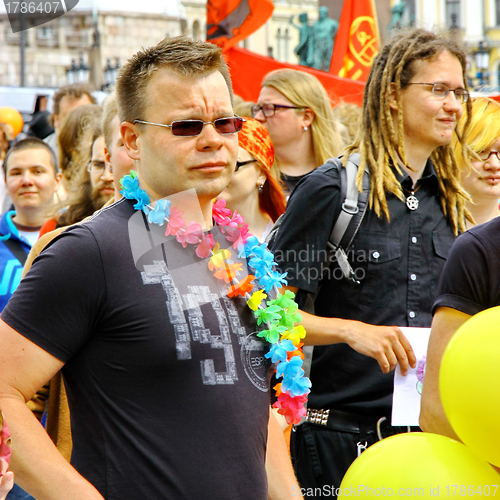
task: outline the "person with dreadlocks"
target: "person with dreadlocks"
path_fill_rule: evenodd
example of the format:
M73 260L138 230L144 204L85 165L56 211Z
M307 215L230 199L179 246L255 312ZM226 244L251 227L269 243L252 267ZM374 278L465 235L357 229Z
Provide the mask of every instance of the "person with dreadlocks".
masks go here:
M312 389L306 421L292 432L291 450L297 475L304 494L312 487L339 487L346 470L359 453L379 439L408 429L390 427L393 385L393 371L399 362L403 375L416 364L415 353L399 327L430 327L434 291L449 250L457 234L465 229L466 218L471 218L464 204L468 198L459 183L460 169L450 145L458 121L465 112L470 115L465 69L465 53L453 42L420 28L397 32L375 59L365 88L362 121L357 137L342 159L344 168L350 153L360 153L357 185L361 192L366 165L370 173L368 206L352 244L346 251L358 284L346 280L337 264L328 259L326 248L333 227L341 211L340 186L340 162L324 164L300 182L291 196L281 227L272 245L281 272L288 272L288 289L297 293L301 305L308 295L314 297L315 315L302 313L308 343L315 345L311 367ZM467 134L468 119L459 140Z

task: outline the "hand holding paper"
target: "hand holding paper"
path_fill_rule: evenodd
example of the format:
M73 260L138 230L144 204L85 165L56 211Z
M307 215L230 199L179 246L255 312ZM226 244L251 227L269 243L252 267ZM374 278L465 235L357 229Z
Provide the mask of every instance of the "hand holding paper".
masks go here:
M422 389L423 377L425 370L425 361L431 328L416 328L402 327L401 329L413 348L414 353L416 357L416 363L414 367L410 368L404 377L399 364L395 371L392 416L391 424L394 426L419 426L420 401Z

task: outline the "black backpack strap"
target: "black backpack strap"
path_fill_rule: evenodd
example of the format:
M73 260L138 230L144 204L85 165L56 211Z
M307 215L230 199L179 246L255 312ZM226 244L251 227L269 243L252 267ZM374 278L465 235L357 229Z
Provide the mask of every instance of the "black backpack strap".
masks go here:
M348 226L343 236L340 241L340 246L346 250L350 247L364 217L368 205L370 189L370 174L367 165L364 171L362 185L362 190L360 193L354 178L353 182L358 195L357 204L358 209L352 217L351 222ZM351 161L356 167L356 174L359 167L360 156L357 153L350 156L348 163Z
M9 249L16 259L20 262L23 267L27 259L28 254L23 247L20 241L10 238L7 239L1 242Z
M341 183L340 187L342 204L341 211L333 228L328 243L329 248L335 253L335 259L338 263L345 277L355 285L359 284L359 281L355 278L355 274L348 260L346 252L351 244L360 226L366 211L370 186L370 179L368 167L365 168L363 180L363 190L360 194L356 182L356 176L358 171L360 159L360 155L356 153L350 155L345 168L341 167L339 171Z
M266 237L264 242L267 243L268 247L272 246L273 243L276 238L277 235L285 214L283 212L278 218L274 223L274 224L271 230Z

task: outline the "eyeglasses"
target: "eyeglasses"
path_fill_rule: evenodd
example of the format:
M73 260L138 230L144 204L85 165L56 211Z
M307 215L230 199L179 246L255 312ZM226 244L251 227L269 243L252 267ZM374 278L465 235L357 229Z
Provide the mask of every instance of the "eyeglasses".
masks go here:
M106 163L103 161L92 161L88 163L87 167L87 171L90 173L94 173L99 175L103 175L106 169ZM110 166L110 170L111 172L111 168Z
M253 119L260 110L265 117L270 117L274 115L277 109L304 109L304 107L297 106L293 106L274 104L266 104L262 105L256 104L251 109Z
M450 91L454 93L456 99L463 103L467 102L469 97L469 93L466 89L462 88L452 89L446 85L442 83L410 83L407 85L423 85L432 86L432 92L435 96L439 98L444 99L449 95Z
M205 122L201 120L179 120L171 122L171 124L162 124L139 120L134 120L134 125L135 123L154 125L171 129L173 135L176 136L189 137L198 136L202 131L205 125L212 124L217 132L222 135L231 134L241 131L243 124L246 120L236 115L234 117L220 118L213 121Z
M484 162L488 161L491 156L491 155L495 155L500 162L500 151L490 151L486 150L478 153L477 154L483 163Z
M236 172L241 168L246 165L258 161L255 159L250 159L252 160L242 161L237 161L236 164L235 172Z

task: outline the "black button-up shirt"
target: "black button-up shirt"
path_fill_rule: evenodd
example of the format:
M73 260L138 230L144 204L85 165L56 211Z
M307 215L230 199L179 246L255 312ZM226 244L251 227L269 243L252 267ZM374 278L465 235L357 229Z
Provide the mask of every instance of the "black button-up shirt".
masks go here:
M328 265L326 247L331 231L341 209L339 172L335 166L319 168L300 182L290 198L284 219L272 248L281 271L286 272L289 285L298 287L302 292L318 293L315 302L315 313L319 316L358 320L375 325L388 325L430 327L432 319L431 311L437 283L448 252L454 240L454 234L440 206L437 174L429 161L413 192L419 203L417 210L410 210L405 203L391 194L387 195L390 223L384 215L380 218L368 208L348 254L348 258L360 284L353 287L343 277L336 263ZM393 373L384 375L375 360L356 352L345 344L315 347L311 373L313 389L309 399L310 408L334 408L355 413L389 417L392 401ZM407 197L412 192L412 181L407 174L396 174Z

